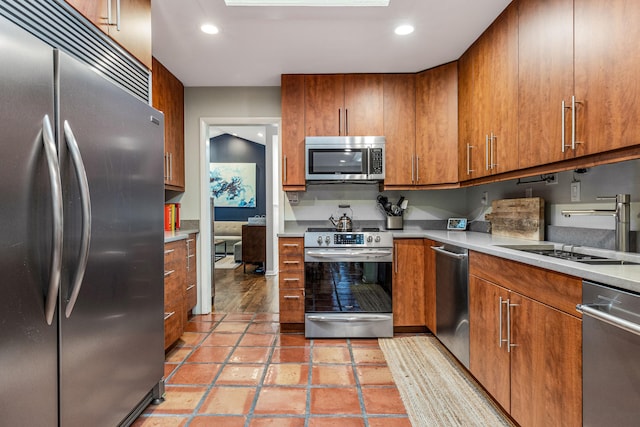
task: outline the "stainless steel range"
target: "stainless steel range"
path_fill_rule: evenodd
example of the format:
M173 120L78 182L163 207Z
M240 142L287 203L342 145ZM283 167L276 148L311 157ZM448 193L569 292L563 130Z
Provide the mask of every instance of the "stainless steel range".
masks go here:
M304 235L305 255L305 337L347 338L393 337L392 286L393 237L391 233L374 229L366 229L350 232L337 232L333 229L309 229Z

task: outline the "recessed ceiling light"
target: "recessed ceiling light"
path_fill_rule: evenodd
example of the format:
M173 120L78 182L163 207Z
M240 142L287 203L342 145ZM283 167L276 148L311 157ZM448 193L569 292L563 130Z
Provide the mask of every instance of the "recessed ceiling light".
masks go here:
M398 35L406 35L410 34L414 31L414 27L410 25L401 25L397 27L396 26L395 33Z
M225 0L225 4L228 6L319 6L332 7L369 6L388 6L390 0Z
M204 24L200 27L201 29L201 31L207 34L217 34L219 33L219 29L214 25L210 24Z

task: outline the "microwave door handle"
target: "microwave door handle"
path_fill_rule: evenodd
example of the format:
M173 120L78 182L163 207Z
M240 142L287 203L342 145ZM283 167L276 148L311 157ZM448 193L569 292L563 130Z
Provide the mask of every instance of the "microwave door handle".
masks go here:
M363 162L365 162L363 166L363 171L367 178L368 180L370 177L371 171L369 166L371 163L370 164L371 149L366 149L366 156L363 157Z

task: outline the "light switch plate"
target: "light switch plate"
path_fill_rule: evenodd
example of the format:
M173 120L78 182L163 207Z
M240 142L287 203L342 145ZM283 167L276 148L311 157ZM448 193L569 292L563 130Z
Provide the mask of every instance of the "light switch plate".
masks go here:
M579 202L580 200L580 182L578 181L573 181L575 182L571 182L571 201L574 202Z

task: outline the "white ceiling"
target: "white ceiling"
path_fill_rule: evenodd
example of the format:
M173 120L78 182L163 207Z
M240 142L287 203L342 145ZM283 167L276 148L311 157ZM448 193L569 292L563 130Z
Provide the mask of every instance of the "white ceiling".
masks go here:
M187 86L279 86L281 73L341 73L416 72L457 59L508 4L511 0L391 0L388 7L227 7L223 0L152 0L153 40L153 55ZM416 29L412 35L398 37L393 31L396 25L410 22ZM208 35L201 32L199 27L204 23L212 23L221 30L218 35Z

